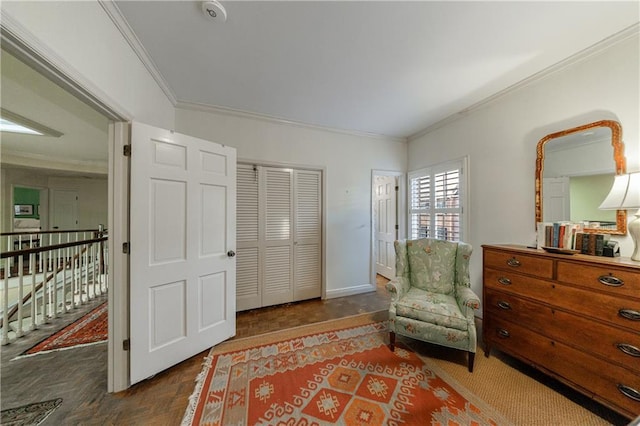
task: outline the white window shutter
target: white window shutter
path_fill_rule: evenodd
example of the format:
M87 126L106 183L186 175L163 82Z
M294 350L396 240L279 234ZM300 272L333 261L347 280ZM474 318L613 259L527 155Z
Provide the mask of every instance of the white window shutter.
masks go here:
M465 182L462 178L467 159L462 159L433 166L429 168L415 171L409 174L409 217L410 235L412 239L425 238L434 238L452 241L460 241L463 237L463 207L466 202Z

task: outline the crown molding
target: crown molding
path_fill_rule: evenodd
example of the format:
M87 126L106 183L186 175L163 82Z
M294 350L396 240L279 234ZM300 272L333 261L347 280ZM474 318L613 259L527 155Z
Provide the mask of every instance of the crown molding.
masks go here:
M7 166L12 166L32 168L62 171L80 175L108 175L108 163L105 161L91 161L75 160L67 158L58 158L45 155L26 152L8 152L4 149L1 154L1 160L4 168Z
M271 123L328 132L345 135L397 142L406 143L407 139L403 137L385 135L360 131L341 129L290 120L265 114L250 112L242 110L193 102L183 101L178 101L175 106L177 109L181 109L205 112L210 113L258 120Z
M158 70L153 60L127 21L119 8L113 0L97 0L122 35L166 96L175 108L177 101L176 96L167 82Z
M640 23L636 23L562 60L496 93L468 107L430 125L422 130L415 133L407 137L408 142L415 140L444 126L460 119L483 107L493 103L510 94L542 80L568 67L581 62L610 48L615 45L640 34Z

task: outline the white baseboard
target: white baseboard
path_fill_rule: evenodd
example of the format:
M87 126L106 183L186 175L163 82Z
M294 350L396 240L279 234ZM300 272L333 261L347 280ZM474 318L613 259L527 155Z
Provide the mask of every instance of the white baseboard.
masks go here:
M347 296L371 292L376 290L376 286L371 284L365 284L356 286L338 289L326 290L326 299L330 299Z

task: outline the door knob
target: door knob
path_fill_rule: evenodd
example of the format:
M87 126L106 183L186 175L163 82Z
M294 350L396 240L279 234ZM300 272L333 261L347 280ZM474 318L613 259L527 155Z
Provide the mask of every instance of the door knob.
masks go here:
M234 257L236 255L235 251L231 250L230 250L227 252L227 256L230 257Z

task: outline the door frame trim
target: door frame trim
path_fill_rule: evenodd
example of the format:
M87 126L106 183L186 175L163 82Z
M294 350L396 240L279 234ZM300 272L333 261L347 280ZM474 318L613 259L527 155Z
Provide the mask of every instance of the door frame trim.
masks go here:
M53 81L71 94L83 101L110 120L108 141L109 157L108 181L109 191L108 224L109 233L108 242L112 255L109 265L108 283L109 287L108 297L109 315L107 385L107 392L117 392L129 388L129 361L128 352L124 350L122 342L128 337L128 305L122 306L121 299L128 299L129 278L128 271L128 262L116 261L115 253L120 253L117 236L128 235L129 196L128 191L128 157L116 154L121 153L116 146L115 132L110 131L113 124L127 126L133 116L129 113L97 86L89 81L79 72L21 25L18 21L6 14L2 14L0 25L0 40L3 48L24 63ZM114 175L115 171L127 171L127 175ZM122 181L126 177L126 186ZM118 280L113 279L118 276Z
M406 222L405 218L406 202L406 174L399 171L395 171L372 169L371 176L370 199L370 228L371 232L370 239L370 280L373 291L376 287L376 267L375 234L375 199L374 195L375 185L375 178L378 176L392 176L397 178L398 186L396 201L396 219L398 226L397 238L402 239L406 238Z

